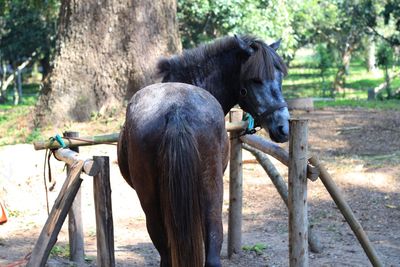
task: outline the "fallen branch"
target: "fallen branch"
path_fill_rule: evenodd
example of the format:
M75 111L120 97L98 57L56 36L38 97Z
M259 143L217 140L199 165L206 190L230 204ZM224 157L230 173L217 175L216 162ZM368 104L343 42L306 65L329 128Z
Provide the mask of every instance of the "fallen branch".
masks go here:
M387 87L387 83L386 81L382 83L381 84L374 88L374 93L376 94L378 93ZM391 81L395 78L398 77L400 77L400 71L398 72L393 74L393 76L388 79Z

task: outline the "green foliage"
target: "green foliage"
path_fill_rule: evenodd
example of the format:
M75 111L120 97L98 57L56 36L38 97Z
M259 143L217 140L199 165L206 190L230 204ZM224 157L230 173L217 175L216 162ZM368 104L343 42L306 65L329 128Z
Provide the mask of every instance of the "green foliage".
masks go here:
M320 69L321 75L324 75L330 67L332 67L334 62L333 61L334 55L333 55L331 50L328 48L326 44L319 44L315 47L316 55L316 60L318 68Z
M292 26L300 47L309 44L313 44L321 42L322 40L326 42L330 40L334 41L332 38L331 33L336 30L339 19L339 8L335 1L304 0L306 1L294 1L291 5L291 13L293 13L293 17Z
M253 251L257 253L259 255L263 254L263 251L269 247L265 244L259 243L256 244L251 246L252 245L247 245L242 247L243 250L246 251Z
M380 45L377 52L377 61L378 65L383 67L387 68L392 66L394 62L394 57L393 48L389 46L385 43L384 43Z
M20 104L24 106L30 106L35 105L40 92L41 85L37 83L29 83L31 84L26 84L22 85L23 97L25 98L22 100ZM12 98L13 94L12 87L10 85L6 92L5 96L6 100L3 104L0 105L0 110L9 109L13 107L13 103Z
M385 3L384 8L381 14L383 16L385 25L390 25L388 24L392 23L394 30L387 36L386 41L387 41L393 46L399 46L400 44L400 0L386 0Z
M10 218L15 217L13 218L20 217L22 214L22 212L18 210L12 210L8 209L7 211L8 215Z
M389 69L394 63L394 58L393 49L389 46L385 44L382 44L379 48L377 54L377 59L378 65L384 67L385 71L386 90L385 90L387 94L387 98L393 98L391 80L389 73ZM383 95L382 93L377 96L379 100L380 99L383 99Z
M32 55L36 55L36 60L41 60L50 61L54 49L58 15L60 1L54 0L43 1L31 0L26 1L20 0L0 0L0 61L7 62L11 64L16 65Z
M31 123L32 117L33 107L37 101L38 93L40 89L39 84L31 84L29 85L23 85L23 91L27 94L24 98L24 100L22 104L18 106L13 105L12 101L9 101L4 104L0 105L0 145L12 144L19 143L30 143L32 140L41 139L39 129L32 129L29 127Z
M44 140L44 138L41 133L41 129L39 128L34 128L29 134L26 138L25 141L25 143L31 143L35 141L42 140Z
M50 252L50 255L54 257L69 258L70 253L68 245L64 245L60 246L61 245L54 245Z
M322 96L325 97L327 92L328 90L329 92L329 86L327 82L326 81L326 76L328 71L333 65L334 60L333 59L334 57L331 50L327 48L327 46L323 44L320 44L315 47L316 52L316 59L317 65L320 71L320 75L322 80Z
M283 92L286 98L307 97L323 97L323 95L318 93L323 85L321 79L320 70L315 59L317 57L314 53L312 49L301 49L298 52L289 69L289 75L283 80ZM345 99L355 99L366 100L368 88L374 88L380 85L384 80L384 72L381 70L373 74L369 73L360 59L358 59L351 62L346 84L346 95ZM335 77L336 71L335 67L328 67L324 73L325 84L332 84ZM400 78L396 78L391 81L392 88L400 88ZM396 73L400 71L400 66L396 66L388 70L392 73ZM343 96L337 96L337 99L343 99Z
M248 0L178 0L178 17L183 47L188 48L193 47L199 44L225 35L242 34L251 34L256 35L271 43L280 38L284 39L281 49L281 53L290 58L293 54L297 43L293 31L291 24L292 18L289 5L284 2L277 0L260 0L258 1ZM290 0L287 2L295 2L294 0Z

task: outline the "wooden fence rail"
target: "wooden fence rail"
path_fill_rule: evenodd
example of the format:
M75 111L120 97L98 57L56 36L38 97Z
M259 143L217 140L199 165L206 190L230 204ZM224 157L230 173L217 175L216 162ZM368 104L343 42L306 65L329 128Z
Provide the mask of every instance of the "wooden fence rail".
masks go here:
M290 134L289 153L275 144L255 135L241 135L247 126L247 122L230 122L226 124L226 128L231 134L230 183L228 237L228 256L241 252L242 192L242 158L241 154L242 144L249 150L254 152L254 149L270 155L289 167L289 187L288 191L283 179L274 180L271 176L276 176L276 169L274 174L267 172L289 209L289 240L290 266L308 266L308 244L318 252L321 248L317 237L311 232L307 233L308 229L307 212L307 178L314 181L319 177L328 190L340 210L350 225L370 260L373 266L383 266L361 226L339 192L333 181L318 160L311 158L308 162L307 153L307 122L303 120L290 120ZM95 195L98 254L97 261L97 266L115 266L111 201L111 190L109 186L109 174L108 159L98 159L82 159L79 154L68 149L59 148L54 152L55 157L66 162L71 169L35 246L27 266L44 266L67 214L78 191L82 180L79 176L81 171L95 177L94 186L96 191L103 193ZM118 141L119 133L114 134L77 138L79 139L64 138L64 142L70 147L108 143L114 143ZM35 149L54 149L61 146L52 140L34 142ZM280 186L275 182L280 180Z
M120 133L112 133L112 134L93 136L85 136L77 138L72 138L64 137L63 140L67 147L89 146L99 144L114 143L118 142L119 136ZM61 148L60 144L52 139L47 140L35 141L33 144L35 150L52 149L56 149ZM248 123L244 121L238 122L232 122L226 123L226 130L229 132L242 131L247 128Z
M53 152L56 158L67 163L69 167L68 175L53 206L49 216L44 226L34 247L30 258L27 264L28 267L41 267L45 266L51 250L55 244L59 233L68 213L70 212L74 200L75 200L83 180L80 176L82 171L91 176L95 176L94 187L98 190L103 193L95 195L97 236L98 252L102 252L98 257L97 266L106 267L111 267L115 266L114 259L114 248L113 227L111 203L111 193L109 175L108 157L96 157L93 159L84 159L76 152L69 149L60 148ZM71 258L80 266L82 263L79 257L83 250L76 250L79 255L75 254L79 259ZM74 222L82 224L78 220Z

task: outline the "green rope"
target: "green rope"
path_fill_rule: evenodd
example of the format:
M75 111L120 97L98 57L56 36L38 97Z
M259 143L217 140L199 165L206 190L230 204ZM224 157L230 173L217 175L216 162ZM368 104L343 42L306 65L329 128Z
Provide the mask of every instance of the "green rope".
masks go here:
M56 136L50 138L50 147L56 140L62 148L67 148L67 146L64 141L59 134L54 135Z
M257 131L256 130L254 126L255 124L254 119L249 113L245 113L243 116L243 121L247 121L248 123L248 125L245 131L245 134L253 134Z

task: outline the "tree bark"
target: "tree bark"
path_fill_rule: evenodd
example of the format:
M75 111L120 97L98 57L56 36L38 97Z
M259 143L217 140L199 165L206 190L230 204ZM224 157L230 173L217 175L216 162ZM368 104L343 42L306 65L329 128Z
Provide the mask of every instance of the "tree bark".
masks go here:
M387 97L388 99L392 98L391 85L391 80L389 74L388 67L389 66L385 65L385 79L386 87Z
M353 45L351 44L347 44L342 53L341 57L342 61L340 65L336 74L333 86L333 92L332 89L330 93L332 98L333 97L335 93L343 91L344 93L345 83L345 77L348 71L350 65L351 57L353 49Z
M176 18L176 0L160 0L154 1L138 0L134 1L124 0L89 0L85 1L71 0L62 0L61 4L56 56L53 69L46 80L44 87L36 108L36 123L42 125L55 121L68 120L84 121L89 119L92 113L106 113L111 110L120 109L126 101L138 90L146 85L156 81L154 70L157 58L180 51L180 43Z
M375 57L376 52L376 48L374 38L372 35L368 37L367 51L368 55L367 53L368 59L367 57L368 68L368 72L375 72L376 70L376 55Z

